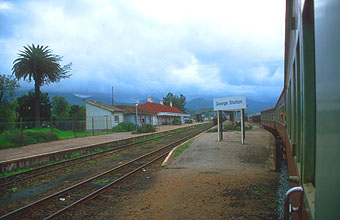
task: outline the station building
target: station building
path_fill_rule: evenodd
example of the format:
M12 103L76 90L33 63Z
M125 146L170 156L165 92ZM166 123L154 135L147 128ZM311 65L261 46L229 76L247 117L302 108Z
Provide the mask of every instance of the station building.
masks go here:
M121 122L128 121L136 124L136 114L137 116L137 124L167 125L173 124L176 117L181 123L185 123L186 119L190 118L190 114L186 114L181 111L170 103L170 105L165 105L161 99L160 103L154 103L151 97L149 96L146 103L142 104L134 105L108 105L104 103L96 101L86 100L87 99L82 100L86 103L86 131L97 131L110 130ZM136 107L137 109L137 115L136 112Z

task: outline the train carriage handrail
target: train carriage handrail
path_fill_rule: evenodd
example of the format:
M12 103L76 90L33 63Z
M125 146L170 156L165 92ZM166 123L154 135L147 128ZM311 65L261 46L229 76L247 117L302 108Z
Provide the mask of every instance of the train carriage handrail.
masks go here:
M301 212L302 200L303 187L299 186L298 187L294 187L288 190L285 195L284 208L284 220L289 220L292 213L293 212ZM292 207L292 205L289 199L290 199L291 195L298 192L301 193L300 205L297 207Z

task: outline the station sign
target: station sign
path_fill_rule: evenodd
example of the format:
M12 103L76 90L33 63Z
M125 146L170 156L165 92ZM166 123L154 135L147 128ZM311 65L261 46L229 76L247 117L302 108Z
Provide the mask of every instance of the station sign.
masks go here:
M214 98L213 101L214 111L222 110L223 111L227 111L245 109L247 106L246 101L246 97L243 95L239 96L231 96L219 98Z

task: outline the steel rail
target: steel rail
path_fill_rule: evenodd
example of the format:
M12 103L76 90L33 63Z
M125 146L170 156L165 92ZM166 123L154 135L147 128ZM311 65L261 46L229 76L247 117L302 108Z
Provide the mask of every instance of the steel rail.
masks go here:
M53 214L43 219L46 220L51 219L61 215L62 214L78 205L83 202L91 200L95 198L106 191L107 190L112 186L117 183L128 177L137 172L143 168L154 162L167 155L170 151L169 149L168 151L150 161L137 168L121 177L109 184L97 190L86 196L67 206Z
M15 174L5 177L0 178L0 182L2 181L6 183L4 183L0 184L0 187L4 187L14 183L18 183L18 182L51 172L57 170L69 167L70 166L85 162L86 162L95 158L102 157L110 154L111 153L118 152L120 151L136 145L148 143L161 138L168 137L168 136L164 135L159 137L143 141L130 143L117 147L99 152L92 153L87 155L83 155L79 157L69 159L64 161L60 161L55 163L42 166L38 167L34 169ZM7 178L15 178L21 175L27 175L27 174L30 176L25 176L22 178L16 179L10 180L12 181L5 182ZM48 170L40 172L38 171L50 168L54 166L55 168ZM33 172L38 172L31 175L28 174ZM64 166L56 167L58 166L63 164L65 164Z
M2 216L0 216L0 219L4 219L9 217L14 216L26 210L31 207L35 206L54 197L61 195L75 188L85 184L94 180L109 173L119 169L128 165L134 162L150 155L154 153L162 150L185 141L191 137L193 137L198 134L202 133L204 131L210 127L205 127L202 129L198 129L200 130L196 132L178 140L171 143L163 147L150 152L134 159L118 166L107 170L90 178L87 179L68 187L62 190L40 199L34 202L19 208L8 213Z

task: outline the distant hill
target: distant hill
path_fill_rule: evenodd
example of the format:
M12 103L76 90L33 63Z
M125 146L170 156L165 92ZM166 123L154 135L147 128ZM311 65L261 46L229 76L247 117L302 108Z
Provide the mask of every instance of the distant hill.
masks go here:
M112 99L111 94L93 93L90 94L92 95L85 95L80 93L62 92L47 92L49 97L51 101L54 96L60 96L65 97L68 102L70 105L77 104L82 106L86 104L82 100L82 99L86 99L94 101L97 101L110 105L112 104ZM17 90L16 93L15 98L22 95L27 93L30 91L34 92L34 90ZM134 103L126 102L118 102L114 99L114 105L135 105ZM156 103L160 103L160 99L159 99L152 97L155 104ZM147 99L143 99L138 101L141 103L146 103ZM45 90L41 92L45 93Z
M62 93L58 92L48 92L48 97L49 95L50 100L55 96L62 96L66 98L70 105L75 104L81 105L82 106L86 104L81 100L85 98L89 100L98 101L106 104L111 105L112 101L112 98L110 94L92 93L88 95L66 92ZM255 99L251 99L247 98L248 107L246 111L248 114L253 113L257 113L266 108L273 107L276 103L275 99L263 101L261 96L261 102ZM199 97L201 98L196 98L191 100L186 103L185 108L190 112L202 109L203 108L213 108L213 98L203 98ZM20 96L28 92L29 90L16 90L16 97ZM124 104L129 105L135 105L131 102L120 102L114 101L114 105L120 105ZM160 99L153 97L152 96L154 103L160 103ZM145 103L147 99L142 99L138 101L141 103Z
M105 95L98 93L97 95L96 93L89 95L85 95L74 93L64 92L66 93L54 92L47 92L50 99L50 102L54 96L60 96L65 97L66 101L67 100L70 105L77 104L82 106L86 104L82 100L82 99L86 99L90 100L97 101L107 104L111 105L112 103L112 99L110 95ZM34 92L34 90L19 90L17 91L16 92L16 97L21 96L24 94L28 93L30 91ZM133 103L129 103L119 102L114 101L115 106L116 105L129 104L131 105ZM41 92L45 93L44 91Z
M213 100L209 101L203 98L197 98L187 102L185 106L189 111L193 111L198 110L202 108L213 108Z
M247 99L247 101L248 107L246 111L248 114L253 113L257 113L264 109L272 107L277 103L273 100L263 101L259 101L251 99ZM213 108L213 99L209 100L202 98L197 98L190 101L188 101L185 107L190 111L194 111L199 110L203 108Z

